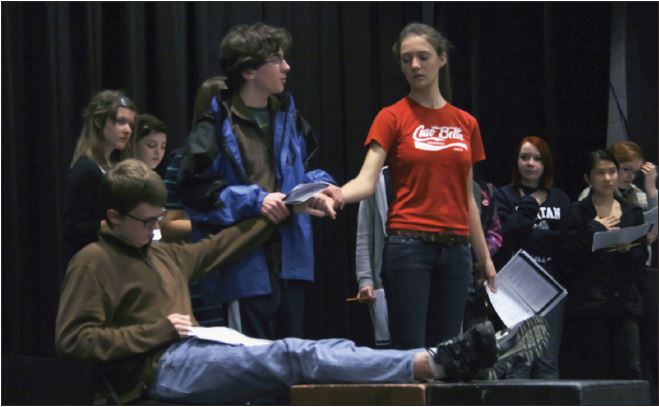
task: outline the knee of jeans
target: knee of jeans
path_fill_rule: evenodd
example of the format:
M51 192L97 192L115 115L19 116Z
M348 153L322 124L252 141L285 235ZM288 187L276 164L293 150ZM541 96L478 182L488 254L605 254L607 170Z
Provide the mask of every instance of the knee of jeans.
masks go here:
M335 338L316 340L308 340L296 338L286 338L284 339L273 342L273 346L276 346L278 352L279 351L288 354L303 354L312 357L316 357L318 353L324 350L337 349L346 349L355 347L355 343L349 340L343 339L333 339Z
M332 364L335 359L336 351L340 350L345 351L349 351L355 348L354 342L348 340L342 339L304 340L295 338L287 338L280 341L278 345L280 351L285 353L289 364L291 368L291 376L295 377L300 374L305 373L305 377L313 377L320 366L322 362Z

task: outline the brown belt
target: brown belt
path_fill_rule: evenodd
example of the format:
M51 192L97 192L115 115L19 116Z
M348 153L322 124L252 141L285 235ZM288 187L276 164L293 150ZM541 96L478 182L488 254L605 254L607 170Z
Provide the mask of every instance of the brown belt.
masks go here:
M425 242L436 243L446 246L453 246L471 243L470 242L469 236L459 235L449 232L432 232L413 230L389 229L387 234L392 235L408 237L420 240Z

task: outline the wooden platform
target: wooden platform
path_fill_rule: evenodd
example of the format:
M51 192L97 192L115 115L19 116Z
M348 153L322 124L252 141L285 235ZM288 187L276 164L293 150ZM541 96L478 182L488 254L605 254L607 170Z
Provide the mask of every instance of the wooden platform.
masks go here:
M466 383L447 383L439 382L408 384L353 384L301 385L293 386L291 390L291 404L296 405L650 405L649 383L640 380L628 381L617 380L613 381L539 380L502 380L500 381L481 381Z

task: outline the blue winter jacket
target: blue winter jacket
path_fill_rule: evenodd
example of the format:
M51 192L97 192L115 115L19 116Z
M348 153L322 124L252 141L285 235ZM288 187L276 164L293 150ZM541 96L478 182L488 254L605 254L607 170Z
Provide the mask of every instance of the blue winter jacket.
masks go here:
M198 122L187 141L178 179L178 193L192 221L192 242L201 239L243 219L259 216L263 200L269 192L256 184L249 184L235 132L242 131L237 120L232 120L233 113L228 103L213 99L210 112L206 115L209 120ZM308 151L313 135L311 128L296 111L293 99L288 93L276 96L278 108L271 121L275 176L281 192L286 194L297 184L320 181L336 184L335 180L324 170L306 170L306 165L314 151ZM271 293L271 289L264 248L260 247L221 269L219 273L211 273L204 283L203 296L225 301ZM314 280L314 262L312 228L309 215L297 214L292 211L290 217L277 226L281 236L281 279Z

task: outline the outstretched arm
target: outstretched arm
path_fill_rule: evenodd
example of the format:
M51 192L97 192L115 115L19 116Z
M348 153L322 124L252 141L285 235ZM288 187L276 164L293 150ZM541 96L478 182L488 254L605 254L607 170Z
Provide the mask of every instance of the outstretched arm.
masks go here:
M219 267L264 244L270 236L276 226L266 218L260 216L255 218L248 219L225 228L213 235L194 244L180 245L166 245L166 249L172 251L171 257L179 263L180 270L185 274L188 279L196 278Z
M343 193L344 203L351 203L360 201L374 194L376 184L379 178L380 173L386 159L387 153L377 142L371 142L361 169L357 177L348 182L341 188ZM342 207L342 203L337 202L335 207Z

